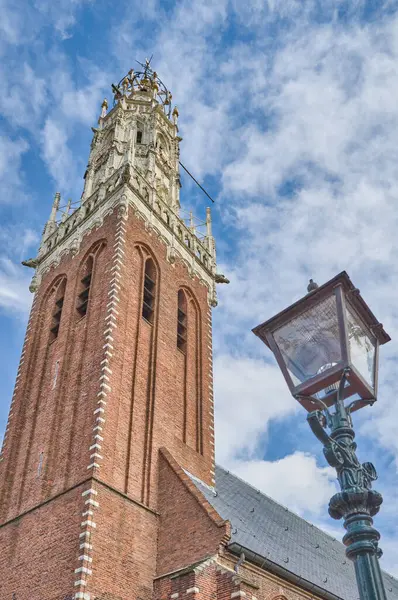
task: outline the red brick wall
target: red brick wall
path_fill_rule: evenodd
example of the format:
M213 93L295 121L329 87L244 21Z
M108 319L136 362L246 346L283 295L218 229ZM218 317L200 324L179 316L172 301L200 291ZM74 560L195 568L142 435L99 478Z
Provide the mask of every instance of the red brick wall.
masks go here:
M95 513L96 526L91 538L92 548L92 576L87 578L88 582L87 590L92 594L92 598L105 599L131 600L135 599L152 600L152 583L156 568L156 551L158 516L152 511L136 504L130 500L108 489L104 485L97 484L98 495L96 496L99 506Z
M309 600L319 598L276 576L248 563L239 568L239 574L235 573L233 569L239 557L234 556L226 562L221 555L214 560L203 561L192 565L188 568L156 578L154 588L154 600L161 600Z
M82 266L89 250L100 239L112 239L116 216L112 215L100 229L87 235L77 256L72 258L71 254L64 257L58 267L52 269L44 278L36 295L29 325L28 338L24 346L24 356L12 404L12 413L9 419L8 432L3 448L3 460L0 464L0 523L22 512L80 481L88 477L89 449L94 418L93 411L95 406L103 340L102 334L108 286L110 257L112 252L111 243L97 256L91 290L90 304L87 316L79 320L76 311L76 294L80 279ZM50 331L55 295L52 291L53 285L60 277L66 275L67 279L64 303L58 337L50 343L51 337ZM53 386L56 360L60 361L56 386ZM38 476L39 456L43 452L43 466Z
M51 501L51 505L47 504L7 524L0 527L0 600L12 600L14 596L18 600L57 600L72 599L75 591L74 584L75 577L74 570L78 565L79 537L83 502L81 495L83 487L80 486Z
M170 577L166 577L156 580L154 588L154 596L155 600L168 600L171 598L174 600L218 600L218 578L217 567L213 562L203 567L194 568L186 573L178 573Z
M210 484L214 465L214 448L211 437L213 421L210 396L211 360L208 344L210 328L207 288L196 279L189 276L187 267L179 261L172 266L166 259L166 247L153 232L147 231L135 215L129 214L125 227L122 264L119 277L117 326L112 333L114 347L111 366L109 402L106 408L106 422L104 426L103 457L101 464L101 477L122 491L155 508L156 502L158 448L165 445L183 466ZM197 318L190 319L191 324L188 328L188 352L185 358L177 347L177 308L178 290L183 286L190 290L190 294L196 305ZM153 325L142 319L143 276L145 260L152 257L156 267L156 305Z
M88 582L71 592L93 590L99 597L124 599L131 598L131 590L142 600L149 599L156 567L159 447L166 446L182 466L211 484L214 467L214 446L212 442L211 354L208 347L211 324L206 287L196 278L190 278L186 265L179 261L172 265L166 259L166 246L131 213L127 219L116 211L105 219L104 224L84 237L79 253L63 255L59 265L46 274L35 297L0 465L0 525L46 501L50 501L21 519L19 525L25 536L27 548L15 550L10 532L15 525L7 524L2 530L4 553L0 581L8 578L8 569L13 564L13 583L18 600L26 593L25 567L35 573L38 582L47 578L46 530L52 535L59 519L69 528L67 532L61 526L57 531L68 540L63 551L54 551L50 571L52 579L57 572L55 587L67 596L69 585L81 577ZM98 493L99 508L82 505L81 491L70 500L50 499L91 476L100 479L110 487ZM143 272L145 259L151 256L156 266L156 304L153 325L142 319ZM189 297L187 353L184 357L177 348L177 297L182 286ZM87 257L101 245L95 256L88 311L82 319L75 310ZM83 550L87 563L79 563L79 523L90 518L91 511L95 516L97 528L91 532L94 542ZM59 282L66 277L65 296L58 337L52 342L50 331ZM37 587L28 600L51 598L43 587ZM209 538L212 552L222 534L216 526ZM14 563L8 557L21 551L24 558ZM91 573L75 574L75 569L83 564ZM206 543L203 539L198 553L205 551ZM55 387L54 376L57 360L59 364ZM150 506L152 511L140 506L140 502ZM29 546L38 550L29 556Z
M159 485L159 507L160 519L158 539L158 549L157 574L161 575L189 565L206 557L217 554L221 544L225 543L230 534L228 522L223 521L201 494L197 490L191 480L182 470L174 459L166 450L162 450L160 454Z

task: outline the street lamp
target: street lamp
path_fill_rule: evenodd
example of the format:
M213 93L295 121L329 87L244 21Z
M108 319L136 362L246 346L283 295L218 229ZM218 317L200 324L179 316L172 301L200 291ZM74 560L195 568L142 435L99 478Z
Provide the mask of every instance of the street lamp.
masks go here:
M356 455L355 433L352 427L351 413L376 401L379 345L388 342L390 338L373 314L345 271L319 287L314 285L311 292L266 322L255 327L253 331L273 352L292 394L308 412L307 420L313 432L322 443L325 457L329 464L336 469L341 491L332 497L329 504L329 513L333 519L344 518L344 525L347 531L343 539L346 549L347 557L353 561L361 600L387 600L378 559L382 553L378 547L379 533L373 526L372 518L379 510L382 500L382 495L372 489L372 481L378 478L374 466L368 462L361 464Z

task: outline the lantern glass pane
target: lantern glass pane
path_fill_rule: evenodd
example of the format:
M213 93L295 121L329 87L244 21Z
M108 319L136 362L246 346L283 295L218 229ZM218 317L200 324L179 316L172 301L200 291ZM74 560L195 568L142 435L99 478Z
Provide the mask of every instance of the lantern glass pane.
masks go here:
M374 389L375 361L375 353L376 339L370 336L367 332L361 321L347 305L346 313L347 317L348 343L349 341L350 359L352 364L359 372L368 384Z
M275 331L273 335L275 341L278 346L295 386L308 380L320 373L326 373L332 367L341 361L341 348L335 295L334 294L302 313Z

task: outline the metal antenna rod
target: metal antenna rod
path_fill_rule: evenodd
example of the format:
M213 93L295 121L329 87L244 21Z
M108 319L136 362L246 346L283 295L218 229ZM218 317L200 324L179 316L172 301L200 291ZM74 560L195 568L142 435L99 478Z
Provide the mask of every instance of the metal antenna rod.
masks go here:
M207 192L202 186L193 176L183 164L182 164L180 160L179 163L181 166L186 172L193 180L205 194L213 203L215 202Z

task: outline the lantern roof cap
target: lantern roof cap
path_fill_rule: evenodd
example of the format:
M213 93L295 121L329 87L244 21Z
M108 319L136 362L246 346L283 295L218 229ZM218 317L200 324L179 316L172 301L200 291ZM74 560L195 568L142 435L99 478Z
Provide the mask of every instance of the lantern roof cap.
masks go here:
M279 327L320 302L332 293L335 286L341 286L349 303L363 320L366 325L377 339L381 345L386 343L392 339L384 329L383 326L377 319L361 295L359 289L354 285L346 271L343 271L324 284L314 289L282 311L268 320L260 324L252 329L253 333L257 336L269 347L265 333L274 331Z

